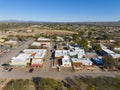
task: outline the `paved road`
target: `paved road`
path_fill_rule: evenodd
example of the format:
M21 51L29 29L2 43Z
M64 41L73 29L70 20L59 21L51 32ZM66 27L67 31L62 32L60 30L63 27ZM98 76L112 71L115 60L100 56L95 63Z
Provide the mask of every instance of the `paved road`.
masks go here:
M51 67L50 54L48 54L46 58L45 62L42 69L42 72L48 72ZM50 53L50 52L49 51L49 53Z
M30 79L34 77L41 77L50 78L61 79L59 80L64 79L68 77L81 76L90 76L94 77L101 76L114 77L120 75L120 73L112 72L90 72L76 73L77 72L73 73L70 73L66 72L68 73L63 72L65 73L61 72L45 72L31 73L28 72L24 73L16 72L18 73L14 72L4 72L0 73L0 78L5 78L20 79Z
M11 58L15 56L22 50L26 48L28 48L29 44L31 44L34 40L35 39L31 39L29 40L20 46L15 48L14 48L7 53L3 54L0 58L0 65L4 63L9 61L10 59Z
M48 49L48 53L46 57L45 58L45 62L42 69L42 72L48 72L51 67L51 60L50 59L51 55L52 43L51 41L50 48Z

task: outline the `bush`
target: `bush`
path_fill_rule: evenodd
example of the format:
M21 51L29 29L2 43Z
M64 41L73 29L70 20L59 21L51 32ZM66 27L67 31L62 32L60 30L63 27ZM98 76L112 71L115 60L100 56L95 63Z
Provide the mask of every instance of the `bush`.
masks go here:
M103 66L109 70L110 68L112 70L115 66L116 68L117 63L115 59L114 59L110 56L109 55L105 55L105 57L104 55L102 59L103 61Z

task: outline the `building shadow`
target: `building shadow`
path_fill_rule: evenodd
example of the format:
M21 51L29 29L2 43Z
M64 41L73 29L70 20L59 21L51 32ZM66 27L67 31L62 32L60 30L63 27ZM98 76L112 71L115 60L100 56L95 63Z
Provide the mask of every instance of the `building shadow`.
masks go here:
M35 90L41 90L39 84L39 82L41 78L39 77L33 77L32 80L34 84Z

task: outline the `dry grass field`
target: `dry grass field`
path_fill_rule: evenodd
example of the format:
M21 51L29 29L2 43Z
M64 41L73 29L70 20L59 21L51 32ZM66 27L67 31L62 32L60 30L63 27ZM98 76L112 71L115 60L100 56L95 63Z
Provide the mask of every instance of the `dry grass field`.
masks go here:
M38 29L33 29L32 32L27 32L27 28L26 30L22 31L17 30L10 33L5 33L8 37L8 35L12 35L16 36L14 35L25 36L34 36L38 34L51 35L55 35L53 34L60 35L66 35L73 34L76 32L64 30L52 30ZM29 30L29 29L28 28L28 30Z

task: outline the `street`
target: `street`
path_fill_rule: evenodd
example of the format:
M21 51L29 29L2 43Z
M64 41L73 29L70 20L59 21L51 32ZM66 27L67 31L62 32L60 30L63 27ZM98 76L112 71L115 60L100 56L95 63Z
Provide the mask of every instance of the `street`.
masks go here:
M3 54L0 58L0 65L4 63L9 61L12 57L14 57L22 50L26 48L28 48L29 44L31 44L34 40L35 39L31 39L29 40L20 46L19 46L15 48L14 48L7 53Z
M49 78L60 79L61 80L67 78L68 77L72 77L70 78L77 76L90 76L95 77L99 76L114 77L120 75L120 73L112 72L87 72L79 73L75 72L71 73L70 71L70 73L66 72L62 73L64 72L41 72L33 73L35 72L31 73L27 72L26 73L16 72L18 73L14 72L1 72L0 74L0 78L4 78L17 79L32 79L34 77L40 77Z
M48 72L51 67L51 59L50 61L51 52L50 51L52 47L52 41L50 47L48 50L47 56L45 58L45 62L42 69L42 72Z

